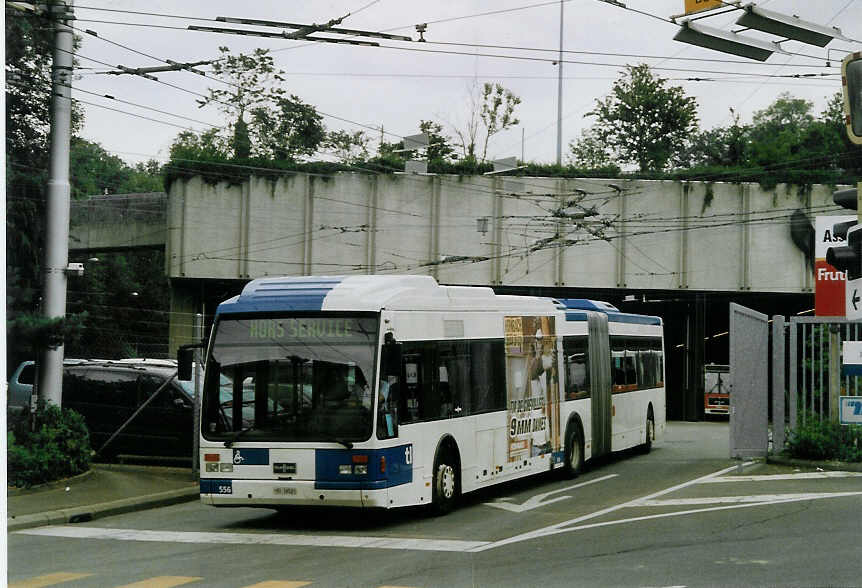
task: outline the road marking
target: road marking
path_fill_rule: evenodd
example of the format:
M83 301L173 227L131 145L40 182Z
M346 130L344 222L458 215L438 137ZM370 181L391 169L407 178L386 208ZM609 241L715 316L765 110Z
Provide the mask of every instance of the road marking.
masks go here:
M841 497L862 496L862 491L852 492L779 494L658 500L660 497L699 484L715 482L721 476L740 467L735 465L651 494L539 529L497 541L480 541L379 537L343 536L322 536L287 534L222 533L161 531L70 526L52 526L16 531L17 534L74 538L134 541L210 544L264 544L275 545L459 552L480 552L541 537L607 526L702 513ZM641 516L587 524L578 524L625 508L642 507L684 506L717 503L726 505ZM84 577L91 574L51 574L20 583L9 584L14 588L35 588ZM605 480L616 475L605 477L532 497L522 505L507 504L511 507L536 508L567 497L544 500L550 495ZM307 585L307 583L261 583L257 588L295 587ZM760 476L733 476L734 481L760 481ZM777 479L776 475L763 477ZM814 477L840 477L831 475ZM741 467L754 463L748 462Z
M644 500L630 506L635 507L639 506L650 507L679 506L686 506L702 504L741 503L776 503L800 500L814 500L822 498L827 498L851 496L862 494L862 492L837 492L835 493L804 493L761 495L710 497L673 499L663 500Z
M571 496L562 496L547 500L544 498L557 493L572 490L613 478L618 476L618 474L612 474L578 484L531 497L521 504L515 504L503 499L493 502L486 502L485 505L517 513L523 512L548 505L566 499L571 498Z
M50 526L17 531L18 534L76 538L134 541L209 544L250 544L329 547L368 548L378 549L465 552L489 543L484 541L473 541L396 537L322 536L286 534L228 533L164 531L68 526Z
M313 582L307 581L266 581L243 587L246 588L300 588L311 584Z
M117 588L170 588L193 582L197 582L204 579L201 577L167 576L157 576L142 581L126 584Z
M826 471L822 472L815 472L786 474L764 475L728 476L719 477L706 480L703 483L753 482L784 480L819 479L847 478L854 477L862 477L862 473L841 471Z
M559 529L587 520L608 514L629 506L639 501L648 500L700 483L705 480L736 470L738 466L734 465L701 477L682 483L634 500L613 506L579 517L522 534L498 541L491 542L475 547L471 551L480 552L510 544L567 531ZM748 465L754 462L745 462L742 466Z
M9 583L8 588L40 588L91 576L93 574L87 573L71 573L59 572L40 576L29 579Z
M552 529L540 536L546 536L582 530L649 520L702 513L779 504L818 499L862 495L862 492L849 492L815 496L807 495L798 498L788 499L766 503L762 502L737 504L707 508L673 512L629 518L577 526L563 529ZM483 548L477 548L472 551L483 551ZM500 546L494 543L491 548Z

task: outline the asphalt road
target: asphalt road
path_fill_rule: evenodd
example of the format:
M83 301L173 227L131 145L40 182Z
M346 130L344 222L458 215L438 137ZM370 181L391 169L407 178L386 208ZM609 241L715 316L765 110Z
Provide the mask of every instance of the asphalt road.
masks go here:
M862 477L758 464L743 467L727 459L727 424L718 423L672 423L667 436L649 455L624 455L592 466L575 481L548 476L510 484L467 497L457 511L439 519L413 509L378 514L339 509L301 510L283 514L253 509L215 509L191 503L117 516L77 525L31 529L8 535L9 586L49 586L63 580L63 586L173 586L187 583L208 586L363 586L441 587L482 586L766 586L862 585Z

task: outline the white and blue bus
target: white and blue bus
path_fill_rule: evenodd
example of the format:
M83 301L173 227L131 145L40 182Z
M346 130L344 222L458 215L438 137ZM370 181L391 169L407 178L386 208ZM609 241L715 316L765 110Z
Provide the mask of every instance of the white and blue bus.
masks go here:
M218 306L208 347L201 409L200 466L201 502L215 506L253 506L277 508L295 505L331 505L391 508L427 504L440 513L450 511L460 494L556 468L576 476L587 459L637 446L647 450L666 425L662 323L658 317L622 313L609 304L581 299L563 300L526 296L497 295L488 287L440 286L431 276L292 277L255 279L239 295Z

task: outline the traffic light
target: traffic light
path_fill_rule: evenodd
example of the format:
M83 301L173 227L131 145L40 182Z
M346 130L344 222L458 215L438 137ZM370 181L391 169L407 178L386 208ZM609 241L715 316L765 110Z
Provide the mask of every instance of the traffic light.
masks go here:
M862 226L855 221L834 224L833 229L833 236L845 238L845 246L832 247L827 250L826 261L836 269L847 272L847 280L855 280L862 277ZM856 210L858 205L858 189L847 189L833 192L833 201L841 207Z
M845 121L848 137L853 143L862 144L862 52L856 52L848 55L842 62L842 83L844 98Z

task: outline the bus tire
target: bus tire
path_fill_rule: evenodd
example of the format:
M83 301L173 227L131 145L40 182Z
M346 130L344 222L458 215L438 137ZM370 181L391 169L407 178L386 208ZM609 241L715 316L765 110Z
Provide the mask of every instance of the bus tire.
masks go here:
M563 473L568 478L575 478L583 471L584 461L584 454L583 437L580 426L577 422L573 422L567 428L567 432L565 444L565 455Z
M454 451L447 449L441 448L435 458L433 474L432 505L433 513L439 516L451 512L455 506L460 490L460 484L458 472L459 468Z
M645 426L646 431L645 434L645 442L640 447L641 453L646 454L650 453L655 434L655 424L652 409L650 406L647 416Z

